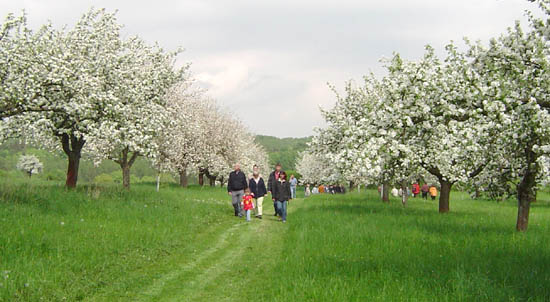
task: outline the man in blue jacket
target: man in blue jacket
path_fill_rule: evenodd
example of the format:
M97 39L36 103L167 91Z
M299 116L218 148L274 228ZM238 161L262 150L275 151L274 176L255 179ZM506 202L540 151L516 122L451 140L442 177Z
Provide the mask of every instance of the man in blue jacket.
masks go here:
M232 204L234 208L235 216L243 217L242 210L240 204L246 188L248 188L248 185L246 177L240 169L240 164L234 164L234 170L230 173L228 181L228 192L232 197Z

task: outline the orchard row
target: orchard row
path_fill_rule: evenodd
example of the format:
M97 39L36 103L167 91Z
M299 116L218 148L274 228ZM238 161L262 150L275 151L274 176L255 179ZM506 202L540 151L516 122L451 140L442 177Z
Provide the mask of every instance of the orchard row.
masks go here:
M457 183L497 197L516 194L518 201L517 231L527 230L530 203L535 200L537 187L549 181L550 123L550 32L549 11L543 0L540 6L546 14L545 18L538 18L529 13L529 26L526 30L518 23L504 34L491 40L488 45L466 41L466 51L461 51L453 42L447 46L445 58L439 58L432 47L427 46L423 57L418 60L406 60L396 53L384 63L386 73L381 79L369 74L359 86L349 82L343 95L337 95L337 106L323 113L328 126L318 131L309 150L303 155L298 165L306 183L341 180L359 183L383 184L398 183L405 189L419 178L431 178L440 183L439 212L448 212L451 187Z

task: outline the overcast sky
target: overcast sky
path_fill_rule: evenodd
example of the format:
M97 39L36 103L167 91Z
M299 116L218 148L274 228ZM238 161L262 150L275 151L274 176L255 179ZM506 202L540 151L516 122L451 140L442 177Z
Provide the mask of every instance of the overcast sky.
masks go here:
M295 137L311 135L314 127L322 126L323 122L318 107L330 108L336 99L326 83L341 87L350 79L361 81L362 76L372 71L380 75L382 71L379 61L384 56L389 57L395 50L410 59L421 56L424 44L430 44L440 51L449 40L461 41L464 36L485 41L501 33L517 19L524 20L524 9L537 10L536 6L524 0L389 0L385 1L357 0L178 0L114 0L104 1L60 0L0 0L0 13L3 17L10 12L18 13L25 8L31 26L35 27L50 20L56 25L74 24L80 15L92 7L118 10L119 22L125 25L125 35L137 35L150 42L157 41L169 50L181 46L187 50L180 57L182 62L191 62L193 72L201 86L209 89L209 94L241 118L254 133L284 137Z

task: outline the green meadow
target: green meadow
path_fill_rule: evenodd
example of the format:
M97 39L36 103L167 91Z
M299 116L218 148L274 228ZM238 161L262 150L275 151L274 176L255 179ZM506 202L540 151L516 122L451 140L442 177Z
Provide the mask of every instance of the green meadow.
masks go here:
M135 184L128 193L117 186L83 185L73 191L51 182L30 181L0 184L0 300L5 301L550 301L550 265L549 238L550 198L544 193L532 207L529 230L524 234L514 230L516 205L514 201L500 202L473 200L463 193L452 192L451 213L442 215L437 212L437 202L412 198L405 209L396 198L389 204L382 204L374 191L342 195L319 195L290 202L288 223L284 224L274 219L272 203L266 200L264 219L248 223L233 216L229 198L223 189L206 187L180 188L174 185L163 185L157 193L152 183Z

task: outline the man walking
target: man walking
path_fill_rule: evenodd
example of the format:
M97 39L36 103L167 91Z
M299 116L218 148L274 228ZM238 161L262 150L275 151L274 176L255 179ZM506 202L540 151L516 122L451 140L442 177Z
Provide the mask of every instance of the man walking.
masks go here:
M228 181L228 192L232 197L232 204L234 208L235 216L243 217L241 207L241 201L244 194L244 189L248 188L248 185L245 174L240 170L240 164L234 164L234 170L230 173Z
M273 195L273 190L281 172L282 167L280 163L276 163L275 169L270 175L268 179L268 192L271 194L273 202L275 212L274 216L278 216L277 206L277 202Z

